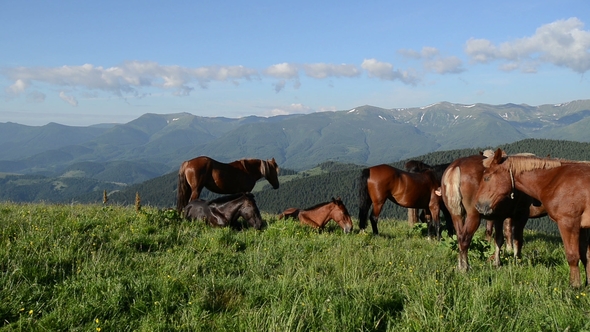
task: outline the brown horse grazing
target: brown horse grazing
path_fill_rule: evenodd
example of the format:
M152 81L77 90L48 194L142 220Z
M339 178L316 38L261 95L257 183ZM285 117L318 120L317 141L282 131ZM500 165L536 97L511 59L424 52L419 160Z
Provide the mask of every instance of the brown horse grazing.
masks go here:
M302 224L306 224L319 229L323 229L330 220L333 220L343 229L344 233L348 233L352 230L353 226L352 220L347 209L339 197L335 199L333 197L331 201L318 204L312 207L301 210L296 208L291 208L287 209L280 214L278 219L288 218L290 217L299 219Z
M590 267L588 263L590 256L589 236L590 220L590 167L588 163L533 157L515 156L504 157L502 150L498 149L490 160L484 164L486 168L476 197L477 201L476 208L483 214L490 214L496 211L499 203L516 190L521 191L540 201L545 207L550 218L556 222L564 244L566 256L570 270L569 284L576 287L581 286L579 264L580 260L585 268L585 286L590 282Z
M406 162L404 166L405 170L412 173L419 173L428 170L432 170L434 173L438 183L441 183L443 173L450 164L448 163L431 166L419 160L411 160ZM432 218L428 210L422 210L420 214L418 213L419 209L408 208L408 220L411 225L415 224L419 220L424 223L431 222ZM440 207L441 211L445 217L447 232L449 236L454 235L454 230L451 217L445 205L441 203Z
M396 204L406 208L428 209L432 217L437 238L440 238L440 211L441 197L436 193L440 185L431 169L418 173L412 173L397 169L388 165L382 164L375 166L363 169L359 185L359 226L362 231L366 228L368 214L372 205L372 211L370 218L372 229L374 234L378 234L377 222L383 206L388 199ZM430 234L433 227L429 227L429 236Z
M210 201L200 200L201 199L194 200L187 204L183 210L184 217L190 220L205 220L209 225L219 227L229 226L235 229L242 229L241 224L237 221L240 217L247 221L250 225L256 229L261 229L263 222L260 213L253 196L251 193L242 193L238 194L223 196Z
M253 188L258 180L265 177L275 190L279 188L279 183L278 176L279 168L274 158L269 160L251 159L243 159L232 162L228 164L219 162L211 158L205 156L201 156L182 163L179 170L178 181L177 208L179 213L188 202L199 198L202 189L206 188L213 192L220 194L231 194L243 192L250 192Z
M480 154L467 157L459 158L452 162L444 173L441 185L442 198L451 216L456 234L459 252L458 259L458 270L465 271L469 269L468 252L473 236L480 225L481 216L475 206L476 202L475 198L484 170L483 161L486 157ZM500 252L504 242L504 235L501 230L505 219L511 218L510 230L514 229L510 238L514 237L514 257L519 258L521 254L524 227L529 217L540 217L545 215L544 210L531 206L534 202L532 198L516 190L513 200L503 201L499 208L493 215L484 216L492 221L496 229L495 243L496 247L493 261L495 266L501 265Z

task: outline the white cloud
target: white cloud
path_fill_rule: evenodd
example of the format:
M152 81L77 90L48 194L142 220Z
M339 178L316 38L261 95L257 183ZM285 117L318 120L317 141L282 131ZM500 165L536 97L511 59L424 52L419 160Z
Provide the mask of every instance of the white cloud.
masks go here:
M27 82L22 79L16 79L15 83L6 88L5 90L7 94L8 95L12 97L13 96L17 96L24 92L29 85Z
M401 49L396 52L407 58L422 60L422 65L425 70L429 72L434 72L439 74L460 73L464 71L463 65L463 61L456 56L444 57L440 55L440 51L436 48L432 47L423 47L420 52L409 49Z
M450 57L445 57L447 58L438 57L432 60L428 60L424 62L424 68L430 71L435 72L439 74L460 73L464 71L462 65L462 61L457 57L454 56Z
M322 79L330 77L356 77L360 75L360 71L355 65L343 64L337 65L333 64L321 63L316 63L312 64L306 64L302 66L304 71L306 75L313 78Z
M420 79L418 78L417 74L411 71L406 71L394 70L392 64L384 62L381 62L375 59L365 59L362 64L361 67L367 71L369 77L373 77L378 78L384 80L399 80L406 84L414 85L418 83Z
M78 106L78 102L75 97L66 95L64 91L60 91L59 97L70 105L75 107Z
M287 63L282 63L280 64L276 64L269 67L265 70L265 74L271 77L285 79L291 79L299 77L299 70L297 66L293 64Z
M273 108L269 113L270 116L296 114L309 113L314 111L309 107L302 104L291 104L291 105Z
M152 62L128 61L119 66L105 68L88 64L80 66L67 66L48 68L35 68L22 67L3 69L2 74L15 82L6 92L13 95L21 93L34 81L57 86L80 87L92 90L101 90L110 92L120 96L128 93L139 95L138 89L145 87L154 87L175 90L177 95L186 95L194 88L187 86L190 82L197 81L200 86L204 88L212 81L223 81L244 79L248 80L259 76L255 69L249 69L242 66L211 66L195 68L189 68L177 66L165 66Z
M584 73L590 69L590 31L583 30L584 24L576 17L565 20L560 20L542 26L537 29L534 35L495 45L491 41L484 39L469 39L465 46L465 51L474 63L488 63L496 60L505 61L509 64L500 67L504 70L510 69L512 70L519 69L525 72L534 72L539 65L546 63L568 68L579 73Z

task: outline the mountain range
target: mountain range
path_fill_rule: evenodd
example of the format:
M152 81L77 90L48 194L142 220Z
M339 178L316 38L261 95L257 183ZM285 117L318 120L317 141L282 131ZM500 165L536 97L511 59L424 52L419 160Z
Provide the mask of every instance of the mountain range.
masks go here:
M52 123L42 126L29 126L13 123L0 123L0 172L14 174L34 174L52 177L79 177L125 184L139 183L176 170L182 161L201 155L207 155L223 162L244 158L276 159L281 167L296 170L308 169L326 161L371 165L392 162L437 151L495 146L529 138L538 138L590 142L590 100L580 100L562 104L534 106L511 104L498 105L478 104L468 105L444 102L422 107L399 109L387 109L371 106L362 106L340 111L268 117L253 116L236 119L220 117L200 117L188 113L168 114L146 114L128 123L77 127Z

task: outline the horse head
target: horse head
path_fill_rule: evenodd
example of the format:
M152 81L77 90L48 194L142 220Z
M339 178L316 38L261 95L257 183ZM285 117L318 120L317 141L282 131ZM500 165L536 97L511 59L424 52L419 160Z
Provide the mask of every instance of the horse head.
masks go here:
M275 190L279 188L278 172L279 174L279 167L274 158L264 161L262 161L261 170L262 174Z
M331 218L338 223L345 233L351 233L353 226L352 220L347 209L339 196L338 198L332 198L332 203L335 205L331 213Z
M503 150L497 149L492 156L489 153L483 161L484 169L481 181L477 192L475 196L477 202L475 206L478 212L484 215L492 215L498 204L508 198L513 198L514 189L514 176L512 166L506 162L507 159L506 154Z
M245 193L241 199L241 203L240 207L238 211L239 216L246 220L251 226L258 230L262 228L263 224L263 220L260 214L260 212L256 204L253 194L249 193Z

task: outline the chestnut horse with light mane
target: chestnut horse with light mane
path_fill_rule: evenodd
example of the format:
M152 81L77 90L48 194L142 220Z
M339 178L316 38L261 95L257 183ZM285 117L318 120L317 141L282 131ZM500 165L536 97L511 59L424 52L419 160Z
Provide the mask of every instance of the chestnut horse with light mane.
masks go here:
M581 286L579 264L581 260L585 270L585 285L589 285L590 277L590 244L589 240L590 230L590 166L587 162L566 161L562 160L527 156L506 156L502 150L498 148L491 159L484 164L485 168L476 197L476 207L479 212L487 215L495 212L499 202L510 196L515 190L521 191L541 202L545 208L550 218L556 222L564 244L566 256L570 270L569 284L574 287Z
M180 167L178 177L177 209L179 213L188 203L188 202L199 198L203 188L219 194L230 194L250 192L254 187L257 181L264 177L272 186L275 190L279 188L279 183L278 176L279 168L274 158L269 160L251 159L243 159L231 162L226 164L205 156L199 156L199 157L183 162Z
M475 207L476 201L475 196L479 187L484 171L483 160L487 158L482 154L459 158L452 162L443 175L441 190L442 197L446 207L450 213L457 237L458 251L458 270L465 271L469 270L468 252L473 236L479 227L482 216ZM484 218L492 221L496 229L495 242L496 246L493 261L494 265L498 266L501 264L500 257L500 252L504 242L503 223L509 217L511 231L507 236L514 237L514 258L520 258L523 241L523 230L529 217L536 218L546 215L544 208L535 200L519 191L515 191L512 199L508 199L501 201L495 213L484 217Z

